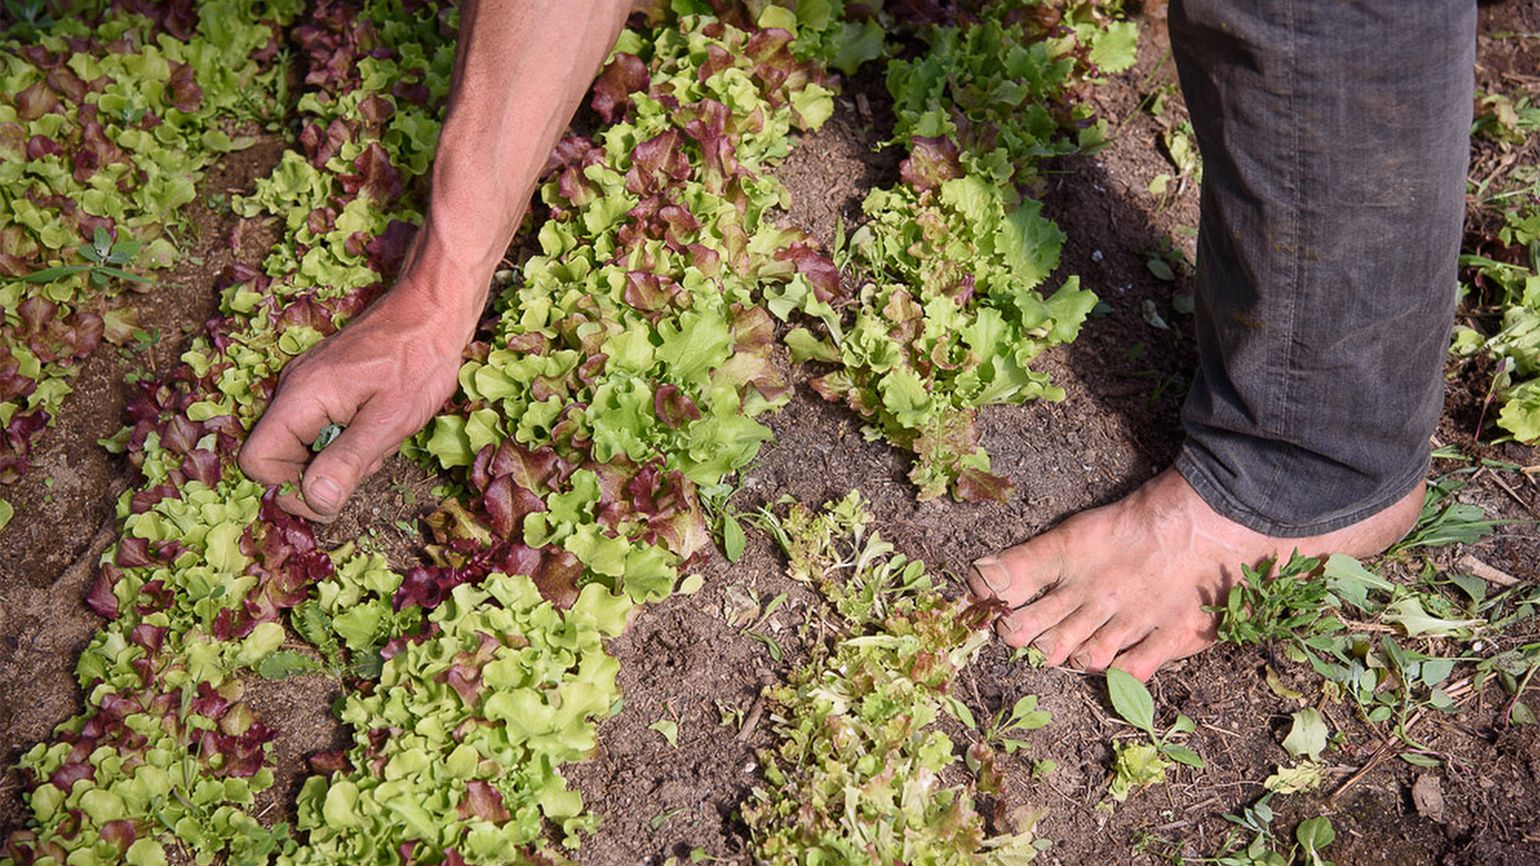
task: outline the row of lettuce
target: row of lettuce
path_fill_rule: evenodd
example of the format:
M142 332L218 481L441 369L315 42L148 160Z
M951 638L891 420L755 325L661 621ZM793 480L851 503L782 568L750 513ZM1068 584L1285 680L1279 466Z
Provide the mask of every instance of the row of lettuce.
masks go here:
M641 604L669 595L680 573L710 555L711 539L699 495L748 463L771 434L756 418L787 400L788 384L774 362L776 319L800 317L792 351L836 363L851 388L839 394L893 440L915 450L922 489L973 498L1003 494L971 427L978 404L1052 394L1026 363L1046 345L1072 337L1092 299L1071 283L1045 302L1033 290L1054 268L1060 236L1027 198L1036 159L1092 142L1097 132L1063 96L1068 83L1127 46L1127 32L1077 5L1081 18L984 13L966 27L931 27L920 59L893 66L908 158L904 183L867 201L872 224L846 274L804 234L769 218L788 195L771 173L798 131L816 129L832 114L835 81L826 64L852 65L883 47L875 18L843 19L838 5L712 9L684 4L623 36L593 89L597 132L564 138L553 153L533 255L495 305L491 332L468 349L458 394L409 450L462 482L467 494L432 517L432 563L400 573L363 543L328 551L233 462L285 363L338 329L386 286L418 222L453 55L454 8L406 0L372 0L361 7L321 0L287 34L306 74L292 117L298 144L235 210L276 224L280 236L259 270L236 265L219 278L220 308L171 372L141 384L119 442L142 479L118 501L119 538L105 555L87 604L108 619L76 666L85 708L22 758L33 821L7 838L0 863L161 863L172 846L201 862L559 863L594 823L560 769L594 750L596 724L619 707L615 661L603 648ZM315 756L296 805L297 827L256 820L256 802L273 784L271 753L280 720L259 718L247 697L252 677L321 672L349 684L339 715L353 730L349 748ZM851 618L852 629L924 630L924 640L867 662L873 681L909 682L933 649L960 666L976 645L953 608L910 594L889 618ZM184 53L200 38L260 60L272 39L228 43L256 10L207 3L156 44L189 57L194 77L239 71L222 53ZM777 805L796 793L784 775L756 807L764 848L791 863L822 842L779 835ZM156 22L120 9L101 24L104 34L148 33ZM946 763L944 742L928 734L914 766L928 779ZM92 56L96 43L68 41L74 24L57 24L52 51ZM950 676L939 667L921 683L934 703ZM970 856L980 850L970 829L951 847ZM976 830L978 817L954 794L958 818Z
M213 160L248 143L238 132L277 115L283 72L276 60L282 28L299 12L302 3L220 0L205 7L224 26L191 28L169 9L146 7L152 17L100 13L66 17L32 39L6 41L0 54L0 184L0 440L0 484L12 484L31 468L34 445L55 419L83 360L105 339L120 345L132 339L135 311L117 300L123 288L145 291L150 281L139 272L171 268L183 250L176 231L184 227L183 206L194 200L199 179ZM0 497L0 529L12 518L12 507Z
M1478 93L1473 132L1472 180L1467 217L1467 235L1461 260L1462 270L1461 293L1468 319L1454 330L1453 353L1463 358L1489 358L1496 362L1481 415L1483 423L1494 414L1496 425L1518 441L1532 444L1540 442L1540 171L1521 155L1533 147L1540 132L1540 112L1533 86L1515 93ZM1496 413L1486 411L1494 401L1501 404Z
M433 8L380 5L365 10L377 26L355 20L355 9L323 3L283 35L310 60L300 138L305 150L287 154L264 189L303 179L306 187L285 193L281 237L260 272L237 267L219 277L220 313L209 321L173 371L141 384L128 409L131 425L117 438L142 480L118 500L119 540L108 549L86 603L108 620L76 664L86 706L21 758L33 821L4 842L6 863L165 863L170 845L197 862L265 863L296 846L286 824L265 826L255 818L255 800L274 784L270 754L279 721L259 718L247 699L250 672L279 657L291 611L315 639L323 625L359 674L379 675L384 635L408 631L425 617L420 607L394 611L389 596L401 580L377 554L320 550L309 527L275 506L274 493L243 477L233 461L239 444L273 387L278 370L368 302L388 270L391 247L418 216L413 201L402 196L407 181L427 170L452 56L452 31ZM255 19L253 10L205 4L195 11L197 34L220 33ZM131 10L115 9L106 26L141 32L151 24ZM230 55L208 54L195 72L231 66ZM387 139L399 155L397 164L379 159Z
M816 393L844 404L869 422L869 432L915 454L910 476L923 500L951 494L959 500L1005 500L1010 482L992 471L975 422L982 406L1064 397L1032 363L1045 349L1074 340L1097 298L1070 275L1047 297L1039 290L1058 268L1063 235L1034 198L1045 159L1099 146L1106 130L1077 96L1097 75L1125 70L1134 63L1135 25L1112 19L1099 3L999 5L969 26L925 30L925 50L887 65L887 84L897 121L890 144L907 150L898 185L871 191L861 206L866 220L850 237L844 259L847 280L859 286L838 308L815 296L770 295L771 309L799 309L813 324L787 336L793 359L825 362L833 368L811 382Z
M967 866L1010 866L1031 861L1047 844L1032 835L1033 816L1023 814L987 823L978 805L980 793L1000 793L991 782L997 743L975 741L965 762L939 723L946 714L974 728L973 716L950 692L957 676L986 643L992 609L944 599L922 562L901 555L871 526L872 516L858 493L814 511L799 504L768 518L769 528L788 558L788 576L819 591L827 608L818 620L828 632L809 641L809 655L780 685L765 691L777 743L759 753L764 777L741 809L754 841L755 861L782 866L815 863L901 863ZM1048 714L1032 710L1031 727L1048 723ZM1009 831L989 833L989 826L1013 825ZM1023 706L1036 707L1030 695Z

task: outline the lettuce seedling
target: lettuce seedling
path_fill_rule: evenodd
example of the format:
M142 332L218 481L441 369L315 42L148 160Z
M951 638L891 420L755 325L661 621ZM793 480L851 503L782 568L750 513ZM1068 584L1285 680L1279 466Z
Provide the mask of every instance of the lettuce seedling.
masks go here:
M783 516L768 515L774 534L790 557L790 577L813 582L831 606L822 620L833 627L810 645L808 659L766 694L777 742L759 753L765 782L755 788L741 810L752 835L755 860L772 864L896 862L936 864L1012 864L1030 861L1041 848L1028 831L988 837L969 785L946 785L941 778L955 762L953 741L934 724L956 702L948 693L958 672L987 641L974 610L937 595L922 562L908 560L867 527L872 518L857 493L816 512L794 503ZM1041 721L1031 709L1011 721L1011 729L1026 729Z

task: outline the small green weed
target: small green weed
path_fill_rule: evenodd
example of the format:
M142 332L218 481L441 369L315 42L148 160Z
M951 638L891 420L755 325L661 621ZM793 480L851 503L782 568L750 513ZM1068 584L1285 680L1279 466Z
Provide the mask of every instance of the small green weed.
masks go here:
M1292 844L1280 840L1274 832L1275 815L1269 803L1273 795L1269 793L1253 804L1243 809L1240 815L1227 814L1223 817L1237 827L1226 836L1218 854L1213 857L1188 862L1226 866L1332 866L1331 861L1324 859L1322 853L1335 839L1335 831L1329 819L1322 815L1302 821L1296 827Z
M155 284L150 279L123 269L122 266L131 264L143 244L123 234L123 238L115 242L104 228L99 226L94 230L92 243L80 244L76 250L89 263L67 265L45 268L28 274L22 278L25 283L48 283L73 274L86 273L91 284L98 288L105 288L114 280L122 280L146 286Z
M1523 145L1530 136L1540 131L1540 105L1536 105L1528 95L1521 95L1516 98L1500 93L1488 93L1480 96L1472 129L1473 137L1483 138L1498 143L1505 151L1515 145Z
M1505 723L1512 725L1536 724L1536 712L1522 700L1540 665L1540 642L1527 644L1498 654L1478 662L1472 683L1478 690L1489 678L1494 679L1510 697L1502 718Z
M1400 541L1387 551L1388 556L1421 547L1428 548L1447 546L1451 544L1473 544L1490 534L1498 527L1507 524L1511 521L1489 519L1482 507L1457 501L1453 496L1467 484L1457 472L1429 481L1420 515L1412 530Z
M1000 752L1011 755L1029 746L1019 735L1044 727L1051 721L1051 713L1037 708L1037 694L1028 694L1017 700L1008 714L1003 706L987 726L982 729L980 739L969 748L966 757L967 765L979 780L979 790L986 793L998 793L1003 782L997 759ZM971 712L959 701L949 697L943 700L947 710L970 728L977 728ZM1042 770L1044 774L1051 771L1051 762L1038 762L1050 765ZM1038 766L1034 765L1034 777L1038 776Z
M746 536L739 513L732 507L730 500L741 488L727 481L713 485L700 487L698 493L703 510L709 523L717 529L716 536L719 540L722 553L731 564L741 560L746 546Z
M316 673L323 673L338 679L349 678L371 680L379 677L384 662L377 647L371 646L355 650L345 650L338 637L348 632L348 623L344 622L340 633L336 620L323 609L320 603L311 598L290 610L290 625L299 636L315 650L314 654L286 648L277 650L264 658L255 669L262 678L276 680Z
M1162 733L1155 728L1153 699L1146 687L1131 675L1117 668L1109 668L1106 675L1110 701L1115 711L1122 719L1148 736L1149 742L1130 741L1114 743L1115 755L1109 793L1114 800L1122 802L1135 790L1164 782L1167 769L1177 762L1201 770L1205 762L1194 750L1176 743L1174 739L1195 731L1195 722L1185 715L1179 714L1172 726Z

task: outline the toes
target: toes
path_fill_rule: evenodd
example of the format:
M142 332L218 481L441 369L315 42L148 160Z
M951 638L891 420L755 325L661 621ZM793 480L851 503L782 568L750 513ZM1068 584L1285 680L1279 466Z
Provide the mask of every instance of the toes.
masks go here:
M1179 629L1165 629L1158 627L1141 641L1118 654L1109 665L1121 669L1142 681L1147 679L1159 668L1167 663L1193 655L1210 645L1212 641L1203 636Z
M1166 641L1158 640L1154 632L1139 643L1116 656L1109 665L1124 671L1141 681L1147 681L1160 666L1173 658L1173 650Z
M1044 632L1032 642L1045 654L1045 664L1049 666L1062 665L1073 655L1082 649L1085 642L1099 629L1108 623L1112 617L1113 611L1101 605L1088 604L1079 608L1063 619L1060 623Z
M1003 600L1009 607L1018 607L1027 603L1059 578L1063 562L1062 547L1056 529L1025 543L976 561L968 581L971 590L978 598Z
M1066 587L1052 591L1038 601L1014 611L998 620L995 626L996 633L1009 645L1018 648L1031 643L1047 630L1056 626L1079 607L1082 599L1080 595Z
M985 600L1001 598L1003 593L1009 589L1010 578L1002 563L995 557L985 557L973 562L967 581L970 592L977 598Z
M1101 672L1110 666L1119 653L1140 641L1148 633L1148 625L1136 624L1123 617L1116 617L1100 628L1080 645L1070 656L1069 662L1071 666L1084 671Z

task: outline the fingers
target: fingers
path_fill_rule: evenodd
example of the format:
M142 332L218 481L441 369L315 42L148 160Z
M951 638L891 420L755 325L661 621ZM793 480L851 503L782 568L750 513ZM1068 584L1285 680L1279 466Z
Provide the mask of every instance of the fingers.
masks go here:
M238 455L238 465L247 476L263 484L272 485L298 481L311 455L309 445L326 425L332 423L346 423L347 419L334 419L323 405L309 397L307 388L281 388L248 436Z
M404 437L397 425L397 414L387 410L382 401L374 399L362 407L339 437L313 458L304 473L302 488L305 505L323 522L334 520L343 505L362 481L382 464L384 459L396 450Z
M330 522L331 518L321 514L308 507L302 496L296 493L283 492L278 495L276 500L278 505L288 513L318 522Z

